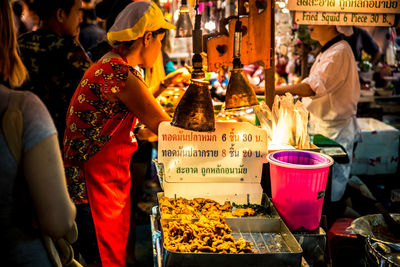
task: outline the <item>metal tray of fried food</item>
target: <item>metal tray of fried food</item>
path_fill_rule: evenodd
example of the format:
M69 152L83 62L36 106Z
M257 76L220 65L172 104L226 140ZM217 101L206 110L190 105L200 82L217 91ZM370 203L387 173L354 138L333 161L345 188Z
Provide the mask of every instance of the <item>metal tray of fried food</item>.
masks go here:
M265 194L263 194L262 197L262 201L260 206L267 207L266 210L267 210L267 214L251 216L245 217L240 217L243 218L252 218L265 217L280 218L280 216L278 213L269 197ZM158 207L158 211L157 216L158 214L161 218L162 219L166 219L161 215L163 215L160 209L160 200L163 196L164 198L164 192L158 192L157 195Z
M301 266L302 256L302 248L289 230L280 218L262 218L226 218L225 220L232 231L231 233L235 240L242 238L252 243L252 248L255 253L233 254L223 254L203 252L199 253L190 253L174 252L165 248L163 244L163 236L162 225L166 222L174 219L160 219L158 226L159 228L157 237L153 234L153 238L157 238L159 251L155 253L162 259L158 260L160 266L191 266L195 267L200 266L287 266ZM153 226L154 229L158 228Z

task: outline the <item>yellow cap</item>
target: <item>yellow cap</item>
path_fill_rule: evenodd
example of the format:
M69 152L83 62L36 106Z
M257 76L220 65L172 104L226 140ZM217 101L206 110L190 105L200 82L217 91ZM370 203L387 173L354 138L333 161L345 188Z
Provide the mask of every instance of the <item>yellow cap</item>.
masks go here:
M175 29L175 26L165 20L162 12L154 2L150 1L136 1L138 2L133 2L126 6L118 15L113 25L107 33L107 38L110 43L129 41L135 40L143 36L148 31L152 32L161 29Z

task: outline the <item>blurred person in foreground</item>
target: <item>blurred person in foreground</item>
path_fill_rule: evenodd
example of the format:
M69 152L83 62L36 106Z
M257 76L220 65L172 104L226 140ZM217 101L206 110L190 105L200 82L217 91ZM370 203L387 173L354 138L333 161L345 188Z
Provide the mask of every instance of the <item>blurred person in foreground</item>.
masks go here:
M77 242L77 248L88 264L108 266L125 266L131 213L131 177L129 168L131 159L138 146L136 136L142 136L150 131L157 135L159 122L172 120L156 101L155 97L179 76L170 76L153 88L148 88L141 75L134 67L148 68L152 67L161 49L161 43L166 30L176 28L171 24L166 22L161 11L154 2L137 1L129 4L121 12L106 35L113 48L87 70L74 94L69 107L63 144L64 148L63 154L69 192L73 200L77 205L77 222L80 235ZM147 129L134 127L139 121L145 125Z
M68 195L61 155L57 139L56 129L46 108L37 96L30 92L24 91L20 110L23 118L22 161L19 167L5 139L3 131L0 131L0 171L1 175L0 184L0 254L2 266L52 266L46 250L41 240L42 233L56 239L64 236L72 226L75 218L76 210ZM8 0L0 0L0 43L1 48L0 53L0 111L2 115L7 108L12 90L10 89L21 85L27 77L27 71L17 53L17 43L11 10ZM31 222L35 218L37 226Z
M22 59L29 72L29 79L22 85L21 89L31 91L38 95L47 107L53 119L60 136L59 135L60 146L62 143L62 135L65 129L65 123L66 113L69 103L74 92L85 71L89 68L91 62L82 48L76 41L79 34L79 25L81 21L81 0L34 0L33 7L41 20L39 29L21 36L18 41Z
M337 142L345 149L349 159L349 163L345 164L340 164L336 163L333 165L332 178L331 200L337 208L336 216L342 214L346 208L341 200L344 194L349 178L354 145L355 141L359 138L360 132L356 117L357 105L360 95L360 86L356 62L351 47L343 38L339 31L346 35L351 35L351 28L327 25L314 25L309 27L310 37L321 44L322 48L311 69L309 76L300 83L295 85L283 86L276 86L276 92L280 95L289 92L294 95L302 96L302 101L305 105L310 113L309 128L308 130L309 134L321 134ZM347 210L355 216L358 215L352 211Z

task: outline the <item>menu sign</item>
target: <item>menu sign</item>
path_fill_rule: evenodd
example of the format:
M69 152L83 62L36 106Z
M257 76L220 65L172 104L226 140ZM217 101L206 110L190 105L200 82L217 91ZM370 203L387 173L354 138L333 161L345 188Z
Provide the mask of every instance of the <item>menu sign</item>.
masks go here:
M159 125L158 144L158 161L164 165L165 177L166 182L189 183L199 182L202 183L259 183L262 170L262 165L265 161L268 151L266 131L249 123L239 122L217 122L215 132L195 132L171 126L169 122L164 122Z
M335 12L358 13L400 13L400 0L288 0L288 6L289 10L302 11L312 11Z
M381 14L375 13L371 14L365 13L338 13L316 12L300 11L296 11L294 17L295 23L299 24L314 25L342 25L365 26L385 26L389 27L394 25L395 19L395 14Z

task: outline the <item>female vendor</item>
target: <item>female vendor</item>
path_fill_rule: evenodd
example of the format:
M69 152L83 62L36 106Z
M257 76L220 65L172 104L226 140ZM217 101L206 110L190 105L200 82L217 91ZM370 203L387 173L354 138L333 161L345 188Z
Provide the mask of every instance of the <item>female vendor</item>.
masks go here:
M77 221L79 233L78 248L80 253L89 265L116 266L126 266L126 249L128 237L131 206L130 194L131 180L129 168L132 155L138 147L134 131L136 125L139 121L157 135L159 122L171 120L169 116L153 98L169 85L176 76L170 76L151 92L140 74L134 67L151 68L161 50L161 43L166 30L176 28L165 20L163 14L154 2L139 1L130 3L120 13L107 34L108 41L113 45L114 49L90 67L84 75L71 101L66 118L66 129L63 140L64 148L63 154L69 192L77 207Z

